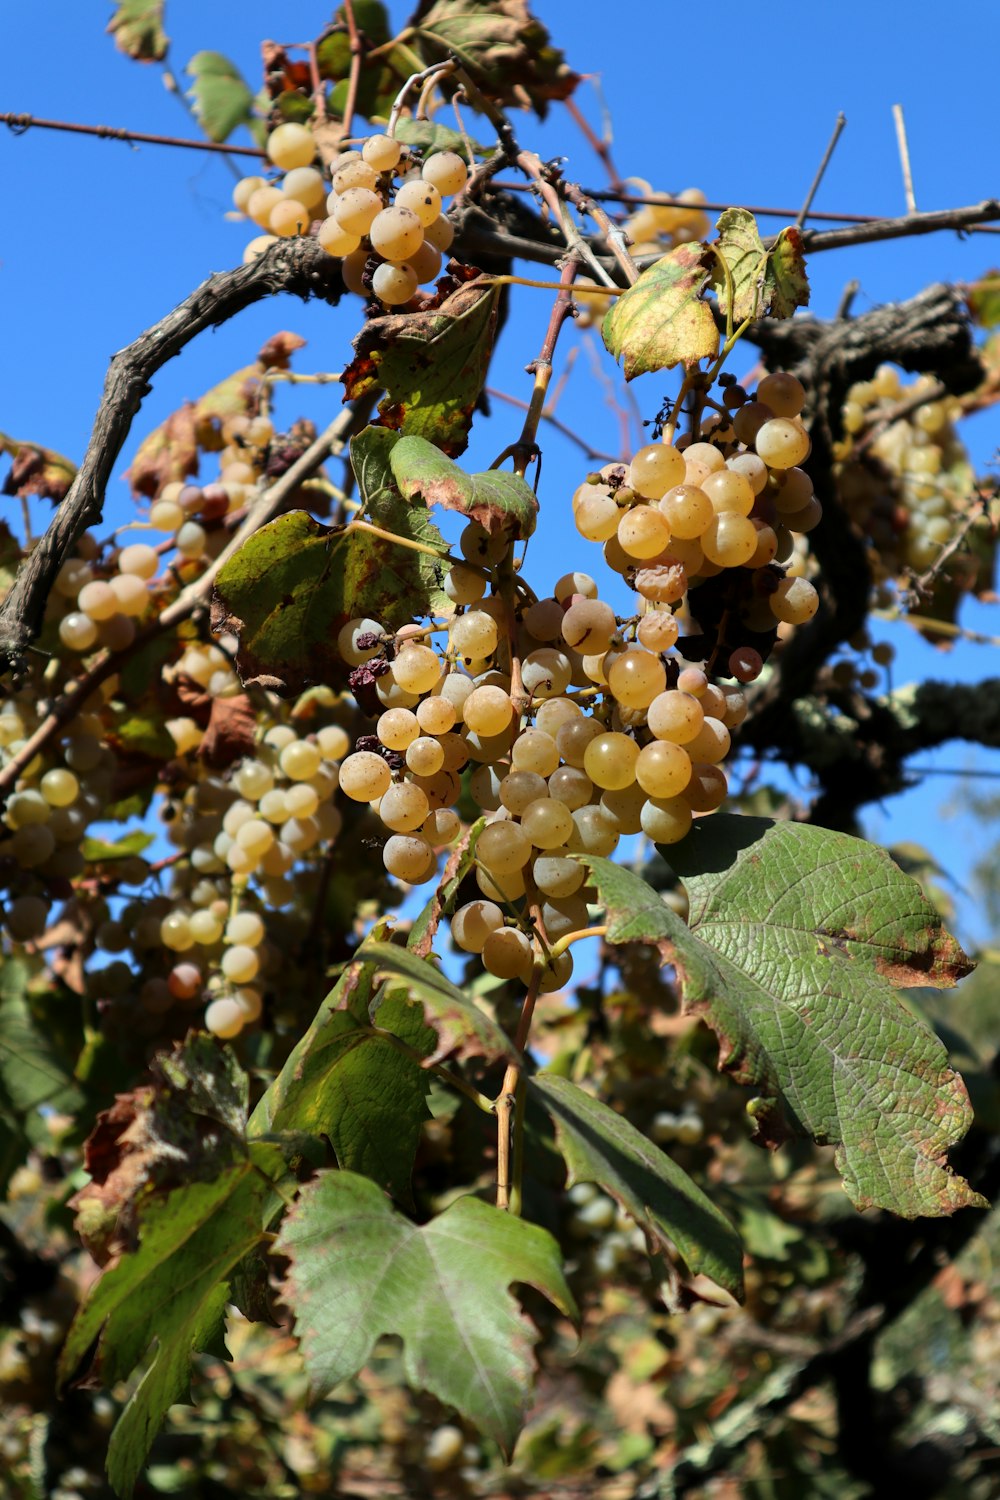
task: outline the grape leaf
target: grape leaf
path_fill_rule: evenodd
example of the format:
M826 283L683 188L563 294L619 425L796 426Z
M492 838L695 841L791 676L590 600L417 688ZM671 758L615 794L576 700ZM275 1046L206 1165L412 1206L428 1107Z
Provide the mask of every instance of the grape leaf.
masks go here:
M117 0L115 11L105 30L114 35L116 47L128 56L141 61L162 61L167 55L169 40L163 29L165 0Z
M122 860L141 854L155 841L155 835L136 830L113 841L109 841L91 836L86 837L81 845L81 854L88 863Z
M342 375L346 402L377 388L386 392L379 405L380 418L388 428L423 437L454 458L465 449L474 409L486 380L496 329L499 287L478 279L462 284L435 307L408 313L395 313L369 319L353 341L357 355Z
M239 1261L262 1241L262 1212L268 1185L247 1159L227 1169L210 1181L189 1183L150 1203L142 1216L138 1249L123 1255L95 1284L71 1324L60 1360L60 1384L64 1386L78 1375L95 1340L100 1339L86 1375L110 1386L126 1378L155 1342L153 1358L127 1403L110 1440L107 1463L109 1479L120 1495L130 1497L169 1405L187 1399L192 1354L201 1349L224 1355L222 1335L231 1274Z
M547 115L549 101L569 98L580 79L567 65L560 50L552 45L547 28L532 15L525 0L423 0L406 28L415 27L416 34L411 42L430 63L455 55L496 102L510 106L531 107L541 119Z
M534 529L538 504L532 489L522 477L511 472L495 470L468 475L432 444L420 436L403 436L393 448L390 457L392 472L401 493L407 500L420 500L427 505L439 504L478 522L489 532L513 525L516 538L525 539Z
M253 95L236 66L222 54L212 51L199 51L188 63L185 71L193 77L194 84L188 95L193 101L195 113L209 139L221 143L238 127L253 120Z
M717 354L718 336L712 308L702 297L710 282L711 268L704 244L680 245L642 273L636 283L619 297L606 314L601 327L604 344L616 359L622 360L626 381L648 372L671 368L680 362L689 367Z
M718 298L720 308L737 325L746 319L768 316L787 319L797 307L808 305L809 287L805 274L799 231L792 228L783 230L770 250L765 249L753 215L745 209L735 208L723 212L717 222L719 237L714 243L715 253L724 259L729 272L728 282L716 259L712 272L712 283Z
M795 226L782 229L770 251L765 276L768 306L767 310L772 317L789 318L797 308L808 306L810 289L806 273L801 234Z
M501 1059L512 1061L517 1060L517 1053L503 1031L485 1011L481 1010L437 968L434 962L398 945L384 942L366 942L363 951L366 959L373 960L380 974L404 981L411 999L423 1003L427 1021L439 1033L439 1055L481 1056L490 1061Z
M458 131L434 121L403 118L398 121L395 132L396 139L421 151L425 157L444 151L455 152L471 165L471 160L468 146L471 145L474 155L489 158L495 154L496 147L487 147L476 141L469 140Z
M282 1294L295 1315L296 1331L314 1388L325 1393L363 1369L381 1335L397 1335L403 1339L402 1362L407 1381L455 1408L495 1440L509 1456L531 1397L534 1331L507 1290L513 1281L533 1286L570 1317L576 1310L561 1269L557 1244L547 1232L471 1197L463 1197L422 1228L396 1213L373 1182L351 1174L326 1172L305 1187L283 1225L276 1249L291 1262Z
M84 1099L65 1060L60 1057L51 1037L34 1016L28 996L28 968L19 959L7 958L0 963L0 1090L5 1108L15 1115L31 1138L47 1139L47 1131L39 1110L43 1107L74 1113L83 1107Z
M985 272L981 277L967 286L965 294L971 316L983 329L991 329L1000 324L1000 271L994 268Z
M423 1056L431 1052L437 1038L425 1025L421 1009L402 1000L373 995L374 966L356 961L345 971L254 1111L249 1127L250 1136L328 1136L341 1168L366 1175L400 1202L411 1203L410 1176L423 1121L429 1117L426 1101L430 1078L417 1061L393 1044L392 1036Z
M465 831L452 849L436 889L414 921L407 939L407 949L422 959L430 954L435 936L442 916L451 912L458 890L475 863L475 845L485 820L479 819Z
M617 1112L568 1080L544 1073L528 1082L555 1123L558 1145L568 1166L568 1185L583 1181L595 1183L618 1202L647 1234L666 1248L674 1245L694 1273L704 1273L739 1299L743 1294L742 1251L739 1236L723 1214L681 1168Z
M951 984L969 970L968 962L921 893L884 852L858 839L802 824L720 815L698 822L689 837L664 854L686 885L690 902L689 925L680 920L639 877L603 859L587 859L608 914L607 941L654 943L677 971L685 1013L703 1018L720 1039L720 1067L762 1091L752 1110L759 1140L776 1146L788 1131L834 1145L846 1192L858 1208L881 1206L905 1217L944 1214L983 1200L946 1164L945 1153L967 1130L972 1116L965 1089L939 1042L893 993L892 984Z
M352 527L326 528L303 511L291 511L259 529L221 569L214 586L213 628L231 630L239 636L237 664L242 680L286 691L299 691L311 682L344 683L348 670L337 649L337 630L350 618L368 615L391 630L440 606L443 597L438 586L439 563L432 557ZM386 530L446 553L444 542L425 509L405 504L394 491L386 487L367 497L366 518Z
M145 495L153 499L166 483L181 482L198 473L199 461L196 409L193 403L187 401L142 440L125 475L134 495Z

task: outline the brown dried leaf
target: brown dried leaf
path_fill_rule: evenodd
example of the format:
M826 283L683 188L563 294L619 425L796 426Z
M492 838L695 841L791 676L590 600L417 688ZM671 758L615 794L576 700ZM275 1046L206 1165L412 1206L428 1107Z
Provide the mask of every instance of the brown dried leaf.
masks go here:
M142 441L126 474L134 495L145 495L153 499L167 483L183 481L198 473L199 461L196 425L196 409L193 403L187 401Z

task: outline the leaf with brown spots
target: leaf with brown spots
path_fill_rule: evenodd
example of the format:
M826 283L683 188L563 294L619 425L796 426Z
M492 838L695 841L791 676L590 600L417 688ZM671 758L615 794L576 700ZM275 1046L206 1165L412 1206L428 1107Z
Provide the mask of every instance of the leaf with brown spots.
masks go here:
M723 212L717 222L719 237L713 245L716 256L725 261L729 274L727 279L717 258L712 269L712 282L722 311L737 325L750 317L788 318L797 308L808 305L809 289L799 231L794 228L783 229L770 251L764 248L754 216L747 209L733 208Z
M450 914L459 888L475 864L475 845L486 820L480 819L463 833L449 855L435 892L415 919L407 940L407 949L421 958L426 958L431 952L435 935L443 916Z
M509 529L517 539L526 539L534 529L539 504L531 488L520 475L496 469L469 475L432 444L419 436L403 436L389 453L392 473L402 495L409 501L419 501L428 506L439 504L479 523L489 532Z
M971 1110L964 1083L948 1065L943 1045L894 994L890 983L953 985L971 966L913 880L903 874L884 851L855 838L802 824L720 814L698 822L687 838L664 853L684 883L690 902L689 923L683 923L639 877L603 859L587 859L607 912L607 941L653 943L677 972L685 1013L702 1019L718 1034L721 1067L761 1092L751 1111L760 1143L774 1145L794 1133L834 1146L846 1192L858 1208L883 1207L906 1217L942 1215L984 1201L948 1165L945 1154L970 1128Z
M383 424L397 431L426 438L453 458L465 450L474 409L486 381L496 328L499 288L488 280L475 279L457 287L436 306L413 312L388 314L368 320L354 340L355 358L344 372L344 401L353 400L376 387L386 392L378 407Z
M455 56L495 101L507 106L532 108L540 118L546 117L549 102L570 97L580 78L566 63L562 52L552 44L547 28L533 15L525 0L423 0L408 26L416 29L410 46L416 48L428 64Z

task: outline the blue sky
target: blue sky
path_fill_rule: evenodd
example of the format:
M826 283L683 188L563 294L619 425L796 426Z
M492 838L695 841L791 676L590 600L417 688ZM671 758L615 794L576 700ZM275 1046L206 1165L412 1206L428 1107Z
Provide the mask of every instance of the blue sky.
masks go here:
M917 204L922 209L976 202L994 192L995 105L973 62L990 44L991 7L957 0L946 16L928 6L770 4L765 10L692 11L636 0L621 12L568 0L541 0L536 9L579 72L598 72L613 119L618 170L646 178L664 192L698 185L713 200L796 206L805 195L839 109L849 120L814 206L823 209L894 215L906 208L890 107L905 108ZM188 293L209 271L237 264L248 234L225 218L233 177L220 157L31 131L21 137L0 128L6 209L0 228L0 286L6 347L0 430L79 456L85 445L109 357ZM0 107L42 116L185 135L197 132L156 68L123 59L102 31L111 6L50 0L43 11L7 5L0 26ZM276 328L292 328L310 341L296 363L301 370L335 370L344 364L355 327L351 312L282 301L254 309L195 344L160 374L134 432L136 441L186 396L195 396L247 361ZM912 295L933 280L971 280L1000 261L996 237L948 234L815 256L809 267L815 311L831 314L848 279L861 281L855 311ZM260 39L301 40L322 28L330 7L244 1L206 6L175 0L166 9L175 72L200 48L223 51L258 85ZM596 567L595 552L565 525L569 497L587 467L573 447L550 431L546 443L540 530L531 547L529 574L540 591L567 567ZM873 833L887 841L919 838L961 879L992 833L969 819L942 820L936 812L951 786L935 776L869 819ZM611 451L618 447L618 424L585 345L571 331L558 348L561 361L580 343L559 415ZM500 347L490 383L523 399L531 385L523 370L544 332L549 294L524 291ZM962 644L950 653L934 652L901 627L879 632L900 646L896 681L928 675L971 680L997 671L992 648ZM600 166L570 120L557 108L544 127L518 117L518 134L545 155L567 154L570 174L592 188L604 185ZM469 464L481 468L518 433L520 414L498 405L495 418L476 429ZM339 401L337 390L301 391L283 397L279 414L329 420ZM1000 758L954 743L920 764L1000 770ZM1000 444L1000 418L991 411L971 423L968 440L982 469ZM644 417L653 415L665 386L646 376L632 387ZM126 486L116 479L109 490L108 515L118 525L131 515ZM992 610L967 605L962 623L991 634L1000 632ZM598 96L585 85L578 98L591 120L599 120ZM599 369L622 392L612 362L604 355ZM971 914L961 924L967 935L982 936ZM941 67L945 44L955 65Z

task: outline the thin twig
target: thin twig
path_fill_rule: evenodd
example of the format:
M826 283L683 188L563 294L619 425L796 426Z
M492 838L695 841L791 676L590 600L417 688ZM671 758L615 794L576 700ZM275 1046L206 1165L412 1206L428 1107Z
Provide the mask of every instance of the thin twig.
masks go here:
M0 114L0 123L8 125L16 134L24 133L30 128L49 129L122 141L129 144L149 144L213 152L231 155L251 156L259 160L266 159L266 153L259 148L235 146L230 144L161 135L101 125L94 126L40 118L25 113L8 112Z
M343 294L339 263L310 238L283 238L249 264L211 276L172 311L112 358L85 458L66 497L55 512L48 529L19 570L12 587L0 605L0 668L18 665L27 646L40 629L45 604L58 570L87 528L101 520L105 490L111 472L149 388L152 376L200 333L223 322L254 303L279 292L291 292L305 299L318 294L335 305Z
M432 78L439 78L455 72L456 64L449 60L436 63L427 68L412 74L405 80L394 101L391 110L386 133L392 137L408 96L414 87Z
M348 30L351 58L347 91L342 120L342 140L346 140L350 134L358 95L363 59L363 47L354 15L352 0L344 0L344 14Z
M604 166L612 189L618 192L627 192L623 179L619 176L611 156L610 143L607 137L599 138L571 96L563 101L565 107Z
M541 412L541 419L551 425L565 437L577 446L590 459L598 459L604 462L618 462L617 456L591 446L586 440L550 411L547 405ZM500 400L525 412L530 408L528 402L492 387L486 387L486 395L492 399Z
M908 212L912 214L916 213L917 209L913 186L911 167L903 108L900 104L893 104L892 109L903 176L905 194Z
M601 230L608 245L619 264L629 285L633 285L640 275L639 270L627 247L628 241L623 229L611 221L607 214L598 204L587 197L577 185L563 181L560 185L561 190L580 212L593 218Z
M805 222L814 199L841 134L846 124L846 117L842 111L838 113L833 131L812 183L797 217L795 221L797 226L801 229Z

